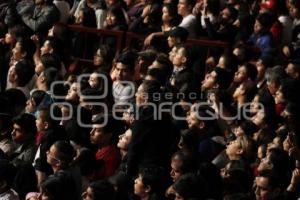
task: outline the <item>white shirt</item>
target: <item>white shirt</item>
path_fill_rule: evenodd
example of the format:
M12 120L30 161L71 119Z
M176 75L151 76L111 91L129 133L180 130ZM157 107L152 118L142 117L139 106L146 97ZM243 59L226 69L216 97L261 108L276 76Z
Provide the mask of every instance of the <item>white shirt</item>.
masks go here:
M54 0L53 2L58 9L60 13L60 17L59 22L66 24L69 18L70 6L66 1L62 0Z
M196 38L196 25L197 21L195 16L192 14L190 14L184 17L179 25L179 27L183 27L184 28L189 32L189 36L187 37L192 38Z

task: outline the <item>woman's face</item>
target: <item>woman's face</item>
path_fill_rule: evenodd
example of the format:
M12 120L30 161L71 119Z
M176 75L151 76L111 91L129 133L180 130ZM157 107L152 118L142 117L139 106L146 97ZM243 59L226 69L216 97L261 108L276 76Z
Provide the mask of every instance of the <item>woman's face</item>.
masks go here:
M66 100L71 100L75 101L79 99L78 92L78 88L79 90L78 85L79 87L78 83L72 83L72 84L69 89L68 92L67 97L66 95Z
M24 51L23 53L22 51L22 47L20 43L18 41L12 51L13 55L11 56L13 56L13 60L18 61L25 57Z
M94 57L93 62L94 66L101 66L103 63L103 57L102 57L100 49L98 49L95 54Z
M14 37L9 31L7 34L6 32L5 39L5 43L8 44L14 44L16 41L15 35Z
M116 25L117 20L116 16L112 13L111 12L109 13L108 14L106 18L106 22L107 26L112 26Z
M132 132L131 129L128 129L125 133L119 136L119 140L117 146L119 148L122 150L127 150L129 145L131 141L132 136Z
M165 5L162 10L162 21L165 22L169 22L171 20L171 16L169 15L169 11L167 7Z

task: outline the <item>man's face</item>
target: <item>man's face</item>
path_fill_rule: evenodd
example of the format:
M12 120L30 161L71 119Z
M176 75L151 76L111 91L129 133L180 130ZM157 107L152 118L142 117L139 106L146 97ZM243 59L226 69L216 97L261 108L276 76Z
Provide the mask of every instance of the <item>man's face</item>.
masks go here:
M178 49L173 58L173 65L178 67L180 66L184 66L186 64L185 49L183 48L179 48L181 49Z
M129 70L128 68L129 67L121 63L117 63L115 69L116 76L116 80L121 81L129 81L131 79L131 75L132 75Z
M177 7L178 11L178 14L182 16L184 16L188 13L190 12L190 7L187 2L186 0L179 0Z
M257 74L257 80L262 80L264 77L266 69L264 65L263 64L261 59L259 59L256 63L256 68L258 73Z
M182 163L179 159L175 157L175 158L172 159L171 164L171 168L170 175L174 183L175 182L176 182L182 174L181 170L180 169L180 165L181 167Z
M216 87L216 81L217 75L215 71L213 71L209 73L204 77L206 78L202 81L202 85L201 87L202 91L206 91L212 89Z
M13 141L16 143L22 143L26 138L26 133L24 133L24 131L22 127L17 124L14 124L13 127L12 133L11 133Z
M269 185L269 181L268 178L264 177L256 177L255 181L256 183L255 196L256 194L256 200L271 200L275 198L278 194L277 194L271 189Z
M44 131L45 129L45 121L42 119L46 116L43 115L46 114L42 111L38 111L36 122L37 131L40 132L40 131Z

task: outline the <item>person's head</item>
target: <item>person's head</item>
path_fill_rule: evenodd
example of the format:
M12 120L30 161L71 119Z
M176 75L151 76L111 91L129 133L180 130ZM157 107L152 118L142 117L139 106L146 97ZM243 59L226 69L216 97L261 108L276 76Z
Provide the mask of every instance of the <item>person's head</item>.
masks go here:
M103 115L99 114L96 118L93 123L93 128L90 133L90 137L91 143L101 148L115 143L118 136L119 135L124 131L123 129L122 122L115 119L113 116L109 115Z
M268 149L267 156L263 159L261 161L258 167L258 171L271 170L277 174L283 177L286 177L290 171L291 169L290 163L290 159L287 152L286 153L283 149L277 148L270 148L272 149Z
M264 56L260 58L259 58L256 63L255 65L257 70L257 76L256 80L259 81L260 81L265 77L265 73L267 69L268 68L273 67L274 61L273 63L273 58L270 56Z
M33 115L26 113L24 113L18 116L13 119L13 125L12 138L15 143L22 143L29 140L34 139L35 133L36 135L37 129L35 123L35 118Z
M188 124L189 128L194 128L200 130L208 130L214 126L215 124L216 117L214 109L212 108L207 104L195 104L191 107L190 112L190 114L188 115L186 120Z
M60 41L56 38L52 37L48 37L44 42L41 48L40 47L41 56L42 56L46 54L58 54L60 51L60 47L61 49L59 42Z
M177 12L177 8L172 4L168 3L170 4L164 4L162 8L162 22L165 23L169 23L170 25L177 26L180 18Z
M142 51L138 53L138 55L137 66L136 67L140 70L138 71L139 75L145 75L147 72L148 68L153 62L156 59L157 53L156 51L150 49L148 50Z
M43 106L39 108L37 112L36 124L37 130L38 132L43 131L45 131L54 127L58 125L58 122L52 118L51 113L55 112L53 111L55 110L51 111L51 109L55 109L57 107Z
M86 27L90 27L95 28L97 27L96 21L96 17L94 9L88 6L86 6L79 10L79 13L76 19L76 23Z
M61 68L61 62L59 58L56 54L50 53L46 53L41 56L41 62L37 63L35 67L35 71L38 75L46 69L52 67L58 70L62 69Z
M189 33L185 28L181 27L176 27L165 34L168 36L167 41L170 48L174 48L172 47L183 44L187 39L189 34Z
M187 129L182 131L180 136L181 136L178 144L178 148L183 152L188 155L193 156L197 154L198 150L198 134L199 134L197 130L193 129Z
M135 58L136 57L133 52L129 51L127 52L125 52L119 55L116 60L116 64L114 70L116 74L116 80L119 81L128 81L132 80L134 72L134 68Z
M80 102L79 101L79 93L80 87L79 83L75 82L71 84L67 94L65 98L66 101L70 101L76 103Z
M50 90L51 86L51 84L55 81L59 79L59 77L58 70L52 67L51 67L49 68L48 68L43 72L39 75L36 81L37 88L45 91Z
M191 173L195 171L195 163L193 159L190 156L186 155L181 151L178 151L174 154L173 155L171 161L171 168L170 175L173 181L174 182L175 182L183 175L187 173Z
M241 160L239 159L243 158L247 151L249 143L249 141L245 135L244 137L240 137L230 142L226 149L226 153L229 159L232 160Z
M166 183L167 175L163 168L162 168L158 166L145 166L147 167L143 167L139 170L138 177L135 179L134 184L134 194L141 198L142 199L147 197L151 197L152 194L163 195L166 189Z
M290 16L292 16L295 20L295 18L298 19L300 18L300 4L299 2L295 0L296 1L289 1L291 2L290 5L290 10L289 8Z
M254 28L254 33L263 33L267 32L272 25L273 21L272 22L272 17L270 13L260 13L262 14L258 15L255 21Z
M27 60L20 60L13 66L11 71L8 76L9 81L13 84L18 87L23 87L27 85L25 84L28 84L34 74L34 68L31 62Z
M11 187L13 183L15 175L17 171L13 164L11 164L8 160L0 159L0 169L1 167L0 174L0 193L3 193L9 190Z
M160 95L160 85L158 81L150 80L145 80L139 87L135 95L136 99L136 105L140 107L149 103L156 103L160 101L160 96L156 96L159 95Z
M68 142L70 141L63 141L61 140L54 143L47 152L47 163L51 165L52 168L58 170L67 168L73 160L76 154L74 149L72 145Z
M202 91L207 91L213 89L219 89L223 90L227 89L230 83L231 83L231 79L230 75L226 70L219 67L217 67L209 73L206 74L205 78L202 82L202 83L201 87Z
M52 26L51 30L50 28L48 32L48 37L52 37L57 38L61 41L65 41L67 38L69 33L66 24L60 23L56 23Z
M257 131L258 131L258 128L253 122L249 121L243 121L236 129L234 133L236 137L238 137L247 136L252 137L253 134Z
M187 16L187 15L192 13L192 10L196 3L196 1L192 0L179 0L177 7L178 11L178 14L182 16L183 17Z
M22 59L26 58L30 60L34 59L33 58L33 55L35 51L36 48L34 43L31 39L27 38L19 38L18 40L17 38L17 43L16 43L14 48L12 51L12 56L13 60L18 61L19 61Z
M271 200L278 199L278 198L281 193L280 183L281 181L275 174L269 171L263 171L265 172L261 172L255 179L255 192L256 200Z
M48 105L51 104L51 99L50 95L48 95L45 91L39 90L34 90L31 94L29 99L28 100L26 104L26 108L25 109L27 113L35 114L35 113L40 106Z
M15 45L15 44L17 41L17 39L24 36L25 33L26 35L26 28L22 25L16 25L8 29L8 31L5 36L5 43L9 45Z
M125 26L126 24L126 20L121 7L117 5L110 7L107 14L106 19L106 24L107 28L113 28L115 26Z
M296 62L290 62L285 69L286 73L292 78L296 80L298 80L300 76L300 63Z
M251 102L255 95L257 91L257 89L254 85L249 82L244 82L239 85L234 92L233 96L234 100L235 100L242 103L246 103Z
M70 197L66 195L66 186L64 181L64 177L52 175L53 176L49 176L41 185L41 192L38 198L42 200L62 200L66 198L70 198Z
M111 200L113 199L115 195L115 191L113 185L107 180L97 180L99 181L92 182L86 190L82 195L82 199L85 200Z
M241 83L247 80L255 81L257 75L257 71L255 66L253 64L247 63L245 64L240 66L234 76L234 80L232 80L236 83Z
M94 66L99 67L103 66L107 67L104 65L110 65L111 67L110 63L112 62L112 54L110 49L109 46L105 45L101 45L96 51L94 55L94 57L93 62ZM109 68L108 70L110 70Z
M228 24L232 23L236 20L238 16L238 12L236 8L232 6L228 5L230 6L225 7L220 13L220 19L222 24Z
M173 58L172 62L175 67L180 67L178 68L185 67L189 67L189 65L191 61L190 51L189 51L187 46L183 45L179 45L177 48L177 50Z
M286 77L286 73L283 68L282 66L276 66L272 68L267 70L266 73L267 86L269 91L272 95L276 95L275 94Z
M132 138L132 131L129 127L129 129L127 129L125 133L119 136L119 140L117 144L117 146L120 150L127 151Z
M200 182L194 174L192 174L188 173L180 177L172 186L172 187L175 192L175 198L176 200L178 199L187 200L193 198L197 198L201 199L201 198L203 194L203 190L204 190L201 186Z

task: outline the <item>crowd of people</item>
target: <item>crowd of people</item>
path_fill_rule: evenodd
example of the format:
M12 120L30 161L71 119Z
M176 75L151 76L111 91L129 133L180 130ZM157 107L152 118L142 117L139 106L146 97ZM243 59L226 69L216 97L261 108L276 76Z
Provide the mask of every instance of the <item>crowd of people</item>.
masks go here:
M0 200L7 200L167 200L296 200L300 198L300 55L300 0L292 0L105 0L0 0ZM143 42L133 41L132 48L116 49L117 40L112 36L105 36L89 33L73 32L68 29L69 24L90 28L132 32L145 36ZM187 44L187 40L199 38L227 42L230 46L226 48L211 47L208 55L205 47L193 44ZM80 56L92 60L91 66L79 61Z

